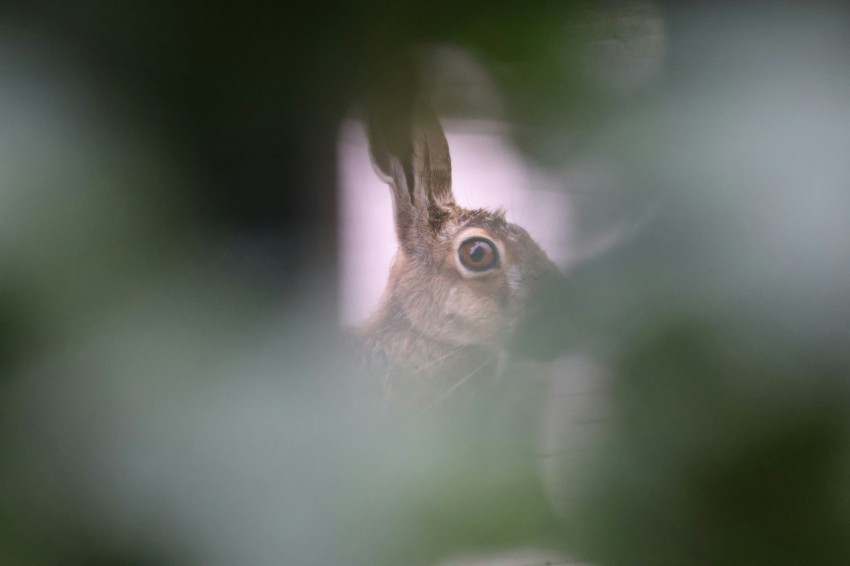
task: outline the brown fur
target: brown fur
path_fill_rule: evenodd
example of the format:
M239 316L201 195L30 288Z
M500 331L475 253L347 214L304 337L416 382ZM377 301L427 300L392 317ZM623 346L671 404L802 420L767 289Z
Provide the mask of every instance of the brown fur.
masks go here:
M451 168L447 142L438 121L426 106L419 103L411 128L412 154L389 147L376 126L370 123L370 143L376 168L390 186L394 204L396 231L399 245L380 307L357 332L366 353L368 369L383 380L384 397L392 405L420 411L439 405L469 380L484 381L496 374L509 337L525 313L536 282L558 270L523 228L506 221L503 211L464 208L456 204L451 190ZM499 267L476 274L464 269L457 258L459 244L470 236L484 237L497 244Z

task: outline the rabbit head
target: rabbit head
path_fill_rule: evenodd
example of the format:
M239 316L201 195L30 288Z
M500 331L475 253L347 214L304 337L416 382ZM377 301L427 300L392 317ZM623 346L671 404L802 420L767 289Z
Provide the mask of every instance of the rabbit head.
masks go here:
M514 330L528 312L531 298L542 281L559 275L557 268L523 228L507 221L502 210L468 209L456 204L452 191L451 166L448 144L437 117L423 101L417 100L410 114L411 120L394 129L379 128L373 120L369 124L369 142L375 168L391 188L396 233L399 247L391 269L389 281L384 297L384 307L407 319L411 327L428 339L455 345L478 344L500 349L506 346Z

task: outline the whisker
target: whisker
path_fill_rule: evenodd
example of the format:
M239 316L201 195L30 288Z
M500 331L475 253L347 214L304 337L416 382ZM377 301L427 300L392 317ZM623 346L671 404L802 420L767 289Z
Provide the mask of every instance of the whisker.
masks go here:
M365 336L373 336L381 333L392 328L401 322L402 322L406 319L402 316L396 315L396 319L385 326L368 333L362 335Z
M420 372L444 360L450 356L454 354L467 347L467 345L463 344L434 360L433 360L411 372L411 374L415 374Z
M423 416L426 412L439 405L443 402L457 389L491 362L493 360L487 359L483 363L452 386L436 400L430 404L418 414L415 420L417 420Z

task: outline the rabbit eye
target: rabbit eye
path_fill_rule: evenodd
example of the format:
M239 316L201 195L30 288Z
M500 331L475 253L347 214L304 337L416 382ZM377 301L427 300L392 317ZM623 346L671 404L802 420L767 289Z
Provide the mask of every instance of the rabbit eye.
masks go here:
M460 246L458 252L460 261L463 266L471 271L480 272L495 268L498 264L498 256L495 245L490 241L484 238L477 237L465 240Z

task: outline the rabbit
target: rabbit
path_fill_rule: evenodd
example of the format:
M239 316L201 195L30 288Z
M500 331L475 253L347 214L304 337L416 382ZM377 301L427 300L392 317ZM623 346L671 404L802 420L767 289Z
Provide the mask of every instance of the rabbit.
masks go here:
M525 229L506 220L504 210L472 209L460 206L453 196L450 152L440 121L423 96L416 97L405 120L388 123L367 116L367 131L374 170L390 187L398 248L379 307L355 332L361 342L368 371L382 379L384 403L420 412L438 406L462 390L472 390L467 381L487 382L498 376L520 322L527 316L540 281L561 276L559 270Z

